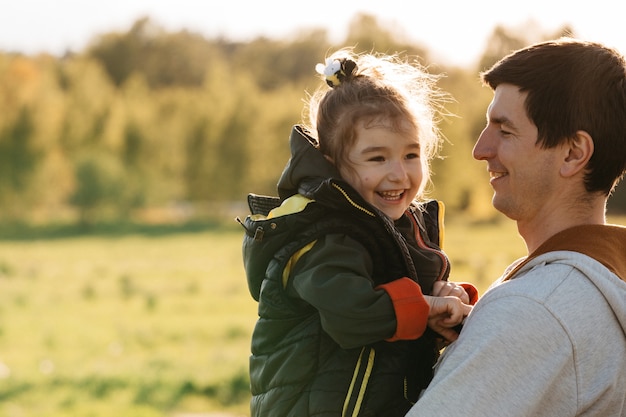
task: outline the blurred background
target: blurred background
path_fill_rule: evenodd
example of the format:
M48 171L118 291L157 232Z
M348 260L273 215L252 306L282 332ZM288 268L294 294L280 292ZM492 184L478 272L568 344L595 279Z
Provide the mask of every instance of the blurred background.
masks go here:
M491 216L488 181L484 181L485 166L472 160L470 150L482 127L491 92L478 83L478 73L504 55L531 42L571 34L626 49L626 37L610 19L619 17L597 1L593 10L535 3L538 8L504 10L495 2L480 7L464 3L456 7L417 4L409 7L400 2L360 2L358 7L321 1L308 6L281 7L280 2L236 2L213 4L184 1L116 1L99 4L65 0L50 2L28 0L2 3L0 11L0 220L31 223L74 222L90 223L133 219L153 222L189 219L194 216L221 214L243 200L247 192L274 193L275 181L288 155L286 141L292 124L300 120L304 94L320 85L313 68L330 51L343 46L355 46L358 51L398 52L417 57L435 73L446 74L440 85L456 99L447 109L456 116L444 120L441 127L448 141L435 168L435 196L445 200L450 210L470 211L475 216ZM612 208L626 207L622 195L614 197Z
M287 140L292 124L300 122L305 94L320 85L313 67L336 48L353 45L357 51L396 52L416 59L443 77L438 85L454 97L440 126L447 140L434 166L432 196L447 203L448 251L459 274L485 289L510 262L525 253L514 227L493 210L485 165L472 160L471 149L482 128L492 91L479 85L478 73L509 52L533 42L567 35L600 42L626 52L621 16L607 0L583 7L564 2L528 1L510 8L501 2L407 3L401 1L317 2L295 6L276 1L205 2L185 0L134 0L105 2L24 0L0 3L0 416L184 416L226 412L246 416L248 396L247 359L250 333L257 310L248 294L240 260L241 231L232 218L247 215L246 193L274 194L276 182L289 155ZM626 186L620 184L609 203L610 218L622 222L626 207Z

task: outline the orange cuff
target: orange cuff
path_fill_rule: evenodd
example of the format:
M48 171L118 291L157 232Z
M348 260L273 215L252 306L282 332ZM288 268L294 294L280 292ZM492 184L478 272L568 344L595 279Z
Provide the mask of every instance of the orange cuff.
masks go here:
M399 279L376 287L386 291L390 297L393 304L396 316L397 325L395 334L386 341L407 340L412 340L421 337L425 330L427 325L428 315L430 308L423 295L420 286L414 281L406 277Z
M473 284L467 283L456 283L459 285L464 288L469 297L469 305L473 305L477 302L479 298L479 294L477 289Z

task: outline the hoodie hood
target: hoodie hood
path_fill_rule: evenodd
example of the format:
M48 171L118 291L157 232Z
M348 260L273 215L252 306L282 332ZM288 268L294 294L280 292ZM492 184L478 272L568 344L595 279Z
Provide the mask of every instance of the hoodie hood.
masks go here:
M306 132L302 126L294 126L290 136L290 144L291 156L280 177L277 188L280 199L284 200L295 194L300 194L310 197L321 182L330 178L340 180L341 176L335 166L327 160L317 147L317 141Z
M613 225L581 225L562 231L546 241L535 251L511 270L503 280L515 279L516 273L528 270L539 264L546 262L563 262L571 265L579 270L597 287L613 310L618 321L626 335L626 227ZM571 252L578 252L573 258Z

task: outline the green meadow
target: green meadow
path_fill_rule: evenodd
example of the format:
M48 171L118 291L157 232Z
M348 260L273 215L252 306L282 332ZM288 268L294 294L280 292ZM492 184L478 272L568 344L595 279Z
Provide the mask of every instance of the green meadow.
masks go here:
M256 306L249 296L242 271L239 229L190 233L168 233L158 236L135 234L120 236L75 237L0 242L0 415L21 417L102 416L133 417L172 416L216 410L229 410L243 414L247 408L248 392L247 361L250 332L255 320Z
M241 261L241 231L236 225L231 227L210 227L149 233L141 230L122 233L0 239L0 415L8 417L59 417L74 416L159 417L208 416L217 413L246 416L249 397L247 367L250 334L256 318L256 305L249 295ZM524 246L510 221L476 224L458 220L447 225L445 247L452 260L452 279L476 283L482 293L510 262L524 254Z

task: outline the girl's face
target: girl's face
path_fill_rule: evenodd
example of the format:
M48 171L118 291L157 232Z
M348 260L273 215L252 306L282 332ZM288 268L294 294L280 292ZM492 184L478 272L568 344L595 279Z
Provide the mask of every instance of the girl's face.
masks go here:
M366 126L363 122L359 122L356 131L356 139L354 144L347 154L347 159L339 169L341 175L365 200L394 220L399 219L419 192L423 180L422 163L420 156L420 144L416 133L398 132L392 129L390 123L371 123Z

